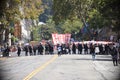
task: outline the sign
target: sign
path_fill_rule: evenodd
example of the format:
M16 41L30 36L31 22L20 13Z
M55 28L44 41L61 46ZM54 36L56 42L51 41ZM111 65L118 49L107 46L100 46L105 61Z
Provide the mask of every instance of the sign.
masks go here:
M71 34L61 34L53 33L52 35L53 43L54 45L61 44L69 43L71 36Z

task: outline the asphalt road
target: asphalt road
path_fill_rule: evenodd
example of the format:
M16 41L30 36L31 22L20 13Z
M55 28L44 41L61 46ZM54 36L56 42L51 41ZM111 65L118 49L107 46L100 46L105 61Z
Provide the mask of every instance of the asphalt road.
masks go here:
M63 55L58 57L57 55L41 55L37 56L25 56L17 57L17 56L6 58L0 58L0 70L2 79L0 79L1 80L120 80L120 64L117 66L113 66L113 64L111 60L111 56L109 55L97 55L95 61L92 61L91 56L92 55Z

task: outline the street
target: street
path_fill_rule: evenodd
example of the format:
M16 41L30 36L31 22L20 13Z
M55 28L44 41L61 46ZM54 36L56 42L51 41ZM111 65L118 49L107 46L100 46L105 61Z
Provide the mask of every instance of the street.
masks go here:
M120 72L119 74L120 69L120 65L118 66L113 66L113 64L111 60L111 56L109 55L97 55L95 61L92 61L91 56L92 55L63 55L59 56L55 55L41 55L37 56L23 56L19 57L1 58L0 61L0 68L3 79L4 80L119 80L119 78ZM51 60L52 58L52 62Z

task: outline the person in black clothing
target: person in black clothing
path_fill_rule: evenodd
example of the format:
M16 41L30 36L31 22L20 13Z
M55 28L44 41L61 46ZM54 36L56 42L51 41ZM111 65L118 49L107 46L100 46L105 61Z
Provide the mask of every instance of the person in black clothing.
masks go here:
M90 48L89 46L90 52L91 55L92 53L91 51L92 47L92 43L90 43Z
M78 43L78 54L82 54L82 48L83 50L82 44Z
M108 56L109 52L109 47L107 43L105 46L105 54L107 54Z
M17 47L17 53L19 57L21 53L21 48L19 44Z
M76 54L76 47L75 43L73 43L72 48L73 55L74 54Z
M49 44L49 52L51 55L55 53L52 52L54 51L53 46Z
M25 54L25 56L28 56L28 46L27 44L24 48Z
M66 49L65 44L62 44L62 54L66 54Z
M99 50L100 50L99 54L103 54L103 45L101 43L99 46Z
M111 50L111 52L113 63L114 66L118 66L118 58L117 51L115 47L114 46Z
M31 57L33 55L32 50L32 46L30 44L29 47L28 46L29 49L29 53Z
M43 49L44 49L41 43L38 45L38 55L43 55Z
M84 54L88 54L88 48L87 44L84 44Z
M36 55L37 46L34 45L33 48L34 55Z
M9 57L10 48L7 44L7 47L5 49L5 53L6 55L5 56Z
M118 54L119 54L118 56L119 60L118 58L119 65L120 63L120 45L118 48Z
M45 45L45 54L49 54L49 44L47 42Z

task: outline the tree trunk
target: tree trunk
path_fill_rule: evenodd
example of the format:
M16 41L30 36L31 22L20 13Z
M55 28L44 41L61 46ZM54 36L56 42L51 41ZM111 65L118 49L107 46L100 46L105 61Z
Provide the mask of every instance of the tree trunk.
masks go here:
M0 34L0 45L2 45L3 41L3 34Z
M3 41L3 35L4 29L2 27L4 26L0 26L0 44L1 46L4 42Z
M9 29L6 29L5 32L5 43L8 43L9 39Z

